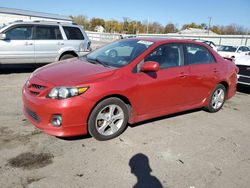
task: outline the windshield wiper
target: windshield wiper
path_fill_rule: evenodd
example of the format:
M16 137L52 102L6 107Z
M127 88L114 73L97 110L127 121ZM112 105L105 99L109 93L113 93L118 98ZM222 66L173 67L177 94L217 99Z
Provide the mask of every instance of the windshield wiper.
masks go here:
M108 65L101 61L97 58L95 59L87 58L87 61L91 63L98 64L100 64L104 66L105 67L110 67Z

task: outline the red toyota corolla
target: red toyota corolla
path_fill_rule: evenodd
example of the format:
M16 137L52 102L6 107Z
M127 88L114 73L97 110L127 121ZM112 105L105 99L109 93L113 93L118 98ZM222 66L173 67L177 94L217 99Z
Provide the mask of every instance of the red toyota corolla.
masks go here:
M236 93L237 69L233 62L225 60L209 47L201 43L189 40L182 40L142 38L134 38L117 41L101 48L80 59L70 59L48 65L35 71L30 77L23 88L23 112L27 119L38 128L49 134L61 137L80 135L89 133L98 140L105 140L113 138L121 134L129 123L133 123L169 114L196 108L204 107L208 112L215 112L221 109L225 100L230 98Z

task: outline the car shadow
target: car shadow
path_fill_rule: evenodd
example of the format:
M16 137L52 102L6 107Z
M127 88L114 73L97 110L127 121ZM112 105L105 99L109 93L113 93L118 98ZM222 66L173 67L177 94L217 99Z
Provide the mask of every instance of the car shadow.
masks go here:
M242 93L249 94L250 94L250 86L246 86L242 84L238 84L237 87L237 91Z
M68 137L56 137L62 140L69 141L86 140L85 139L93 138L90 136L92 135L86 134L87 135L83 135Z
M41 66L48 65L44 63L38 64L12 64L8 65L4 64L5 65L1 64L0 65L0 74L4 74L21 73L30 73L34 71L38 68L43 67Z
M204 110L201 108L197 108L199 109L194 109L182 112L174 113L175 114L166 115L159 117L143 121L133 124L129 124L130 127L132 128L143 125L144 124L151 123L153 122L162 120L176 117L183 115L192 113Z
M135 155L129 160L129 164L131 171L131 173L135 175L137 179L137 181L133 188L145 188L147 187L152 188L163 188L163 187L160 181L155 176L151 175L152 171L153 171L150 166L148 157L145 154L139 153Z

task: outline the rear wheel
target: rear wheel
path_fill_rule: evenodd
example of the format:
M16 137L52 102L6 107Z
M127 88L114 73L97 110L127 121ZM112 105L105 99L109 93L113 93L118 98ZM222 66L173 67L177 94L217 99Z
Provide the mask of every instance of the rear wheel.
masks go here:
M127 125L128 119L128 110L126 104L121 100L117 98L109 98L102 101L95 107L90 116L88 122L88 130L91 136L92 136L98 140L106 140L114 138L118 136L123 132Z
M222 107L225 101L226 93L226 89L224 85L220 84L218 84L213 91L210 97L208 106L204 108L208 111L214 113L212 112L216 112L219 111Z
M77 57L71 54L64 54L66 55L61 55L63 56L59 59L62 60L68 59L72 58Z

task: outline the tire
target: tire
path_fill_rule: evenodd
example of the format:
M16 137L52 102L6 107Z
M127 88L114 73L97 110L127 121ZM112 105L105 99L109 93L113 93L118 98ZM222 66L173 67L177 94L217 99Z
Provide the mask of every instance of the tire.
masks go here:
M116 58L118 54L116 50L112 49L113 50L109 51L108 55L112 58Z
M209 102L208 106L205 107L205 110L212 113L219 111L223 106L226 98L226 89L224 85L220 84L218 84L214 89L211 94L209 98Z
M71 54L66 54L60 57L60 61L63 60L64 60L76 57L77 56L75 56Z
M126 104L121 100L117 98L112 97L104 100L99 103L93 110L90 115L88 122L88 130L90 135L96 139L101 141L108 140L114 138L118 136L124 131L127 126L128 119L129 115L128 114L128 110Z

